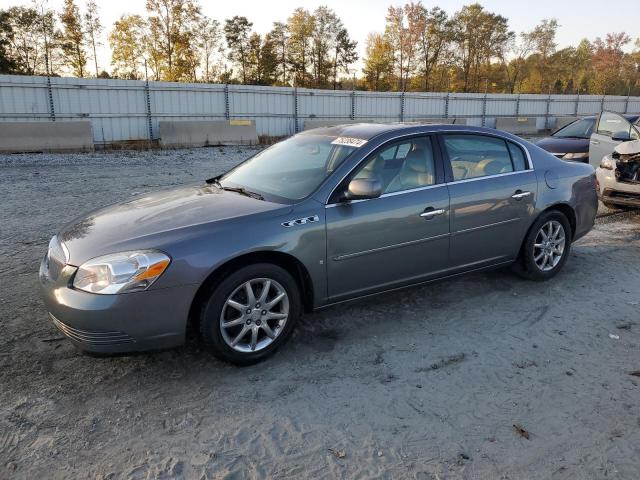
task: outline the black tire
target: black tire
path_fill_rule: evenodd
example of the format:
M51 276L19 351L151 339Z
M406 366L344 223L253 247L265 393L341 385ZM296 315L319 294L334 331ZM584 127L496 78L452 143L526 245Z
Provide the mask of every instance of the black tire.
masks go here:
M521 277L531 280L542 281L547 280L555 276L563 267L567 260L570 253L572 238L572 232L570 224L567 218L562 212L555 210L551 210L541 214L531 227L528 232L524 240L519 257L511 269ZM561 257L557 264L548 270L542 270L536 262L534 256L534 244L541 228L550 221L556 221L560 223L564 231L565 239L564 249Z
M254 364L261 361L274 353L290 337L302 311L302 305L299 287L294 278L284 269L276 265L267 263L258 263L243 267L227 276L219 283L211 288L202 304L200 311L199 324L200 337L208 350L217 358L223 361L242 366ZM226 302L233 292L247 282L254 279L271 279L278 283L286 292L288 303L288 316L281 330L269 345L257 351L241 352L231 347L226 341L222 332L221 319ZM267 339L262 331L263 338Z

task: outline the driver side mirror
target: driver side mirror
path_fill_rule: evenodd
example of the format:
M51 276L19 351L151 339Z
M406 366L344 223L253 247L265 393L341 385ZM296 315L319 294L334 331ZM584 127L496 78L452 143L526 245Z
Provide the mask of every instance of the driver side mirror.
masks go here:
M631 140L631 137L629 131L617 131L619 132L615 132L612 136L612 140L616 141L620 141L623 142Z
M348 201L350 200L371 199L380 197L382 193L382 184L380 180L376 178L356 178L350 182L343 198Z

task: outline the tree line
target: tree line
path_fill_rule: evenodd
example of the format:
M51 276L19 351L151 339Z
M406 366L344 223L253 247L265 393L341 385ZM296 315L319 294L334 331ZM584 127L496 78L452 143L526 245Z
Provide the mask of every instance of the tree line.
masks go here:
M556 19L545 19L529 31L516 33L510 29L508 19L476 3L465 6L451 15L439 7L428 8L420 1L388 7L384 32L371 32L365 40L365 56L358 71L354 65L358 62L357 45L337 13L324 5L312 10L297 7L285 21L274 22L271 30L264 34L256 32L250 19L239 15L222 21L205 16L197 0L146 0L146 15L122 15L107 31L102 23L96 0L87 0L81 10L74 0L65 0L60 12L48 8L45 0L35 0L31 7L17 6L0 10L0 73L134 79L148 78L154 80L186 82L229 83L386 91L415 91L560 93L640 95L640 39L636 39L632 53L626 53L633 39L625 32L609 33L604 38L584 39L577 45L559 49L555 38L560 27ZM111 65L99 65L98 52L106 40L111 52Z

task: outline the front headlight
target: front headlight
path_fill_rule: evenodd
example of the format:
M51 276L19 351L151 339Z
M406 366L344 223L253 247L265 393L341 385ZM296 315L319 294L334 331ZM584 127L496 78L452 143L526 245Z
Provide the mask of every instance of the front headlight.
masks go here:
M615 161L611 158L607 156L605 156L602 160L600 164L600 168L611 170L615 170Z
M145 290L163 273L170 263L170 257L163 253L155 250L142 250L105 255L88 261L79 267L73 282L74 288L95 294L113 294Z
M570 160L583 159L587 158L589 154L588 152L581 152L577 153L567 153L561 158Z

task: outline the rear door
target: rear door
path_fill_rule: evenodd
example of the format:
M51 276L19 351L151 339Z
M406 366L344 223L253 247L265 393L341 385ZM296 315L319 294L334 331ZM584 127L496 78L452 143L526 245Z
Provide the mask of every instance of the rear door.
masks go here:
M451 261L453 268L465 270L508 261L516 257L526 230L532 219L537 191L537 180L526 152L520 145L500 137L481 134L442 134L441 141L446 158L445 166L449 168L449 184L451 219Z
M624 131L628 132L633 136L638 134L632 127L631 123L619 114L611 112L604 112L599 116L596 128L590 138L589 153L589 158L591 165L597 168L600 164L603 157L613 152L614 148L621 142L613 140L613 134Z

